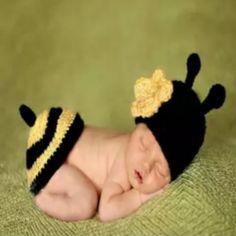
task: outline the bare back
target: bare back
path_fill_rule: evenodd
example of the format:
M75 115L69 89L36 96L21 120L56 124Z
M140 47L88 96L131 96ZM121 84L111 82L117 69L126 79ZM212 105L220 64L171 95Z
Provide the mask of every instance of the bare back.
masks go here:
M110 170L111 170L116 157L120 158L119 157L119 139L124 139L125 134L117 131L108 129L91 127L85 127L85 128L81 136L69 154L66 163L74 166L81 170L91 181L95 186L99 194L100 194L104 184L109 175Z

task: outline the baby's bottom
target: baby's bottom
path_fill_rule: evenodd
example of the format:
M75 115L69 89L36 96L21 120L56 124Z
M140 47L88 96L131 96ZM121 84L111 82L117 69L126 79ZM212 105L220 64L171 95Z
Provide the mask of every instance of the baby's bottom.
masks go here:
M98 195L94 185L92 183L79 169L71 165L67 164L63 164L55 173L51 178L45 188L40 191L35 197L35 201L37 206L43 211L47 214L58 219L69 221L74 221L87 219L93 217L96 213L98 201Z

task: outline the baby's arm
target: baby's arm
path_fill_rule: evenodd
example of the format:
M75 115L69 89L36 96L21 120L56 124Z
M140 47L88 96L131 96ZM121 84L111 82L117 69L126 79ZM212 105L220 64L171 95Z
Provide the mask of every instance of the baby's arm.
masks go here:
M160 191L149 194L145 194L141 193L135 189L133 188L127 191L124 191L121 185L115 182L111 181L109 181L104 187L104 188L101 195L99 207L99 217L101 221L107 221L114 220L120 218L125 217L132 213L140 207L140 206L151 198L155 196L160 193Z

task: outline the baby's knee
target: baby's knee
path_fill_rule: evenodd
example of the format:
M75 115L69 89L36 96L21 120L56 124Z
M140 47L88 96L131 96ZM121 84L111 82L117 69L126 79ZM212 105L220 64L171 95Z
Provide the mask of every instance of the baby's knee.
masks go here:
M98 205L98 197L97 193L95 194L90 194L86 196L84 196L82 201L81 202L77 202L78 212L80 212L80 217L83 219L87 219L91 218L96 214Z
M41 193L33 198L38 208L44 212L48 215L55 218L66 221L76 221L83 220L91 218L96 214L98 201L97 195L93 195L83 196L80 195L71 197L67 196L63 196L59 194L54 194L52 195L50 194Z
M45 194L42 193L42 189L40 193L39 192L36 196L35 195L33 199L35 204L36 204L37 207L41 209L45 207L42 207L47 203L47 199L45 198Z

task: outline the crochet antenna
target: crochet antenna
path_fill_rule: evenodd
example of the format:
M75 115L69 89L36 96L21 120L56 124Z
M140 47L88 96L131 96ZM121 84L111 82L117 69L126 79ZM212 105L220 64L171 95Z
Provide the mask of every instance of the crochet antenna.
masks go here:
M212 86L209 92L209 93L205 99L202 103L202 110L205 115L207 113L214 108L217 109L222 106L225 100L226 92L225 93L225 88L220 84L216 84Z
M20 113L20 114L23 119L28 125L28 126L32 127L34 125L36 118L36 116L32 110L27 106L23 104L22 104L19 109Z
M192 87L194 80L197 74L199 73L201 66L200 58L199 58L198 54L194 53L191 53L187 60L187 74L185 82L186 85L190 88Z

